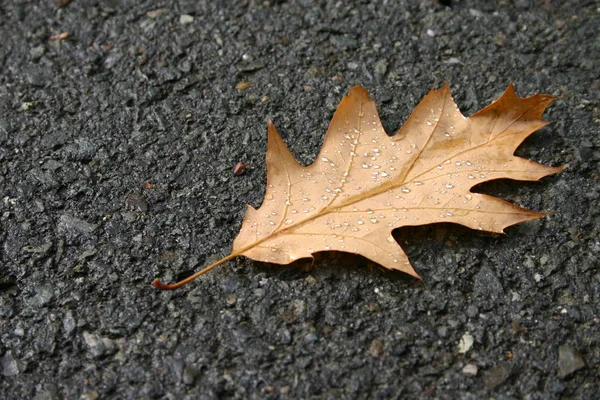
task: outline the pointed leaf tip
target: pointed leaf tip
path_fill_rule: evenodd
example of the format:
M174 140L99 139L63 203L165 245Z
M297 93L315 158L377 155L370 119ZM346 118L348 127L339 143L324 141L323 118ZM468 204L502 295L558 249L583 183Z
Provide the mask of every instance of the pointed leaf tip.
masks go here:
M505 91L505 92L509 92L515 94L515 87L512 81L511 81L508 86L506 90Z
M280 139L280 137L279 133L272 120L270 118L267 123L267 132L268 142L276 139Z
M435 91L440 92L443 94L449 94L451 90L448 82L444 82L444 84L437 90Z

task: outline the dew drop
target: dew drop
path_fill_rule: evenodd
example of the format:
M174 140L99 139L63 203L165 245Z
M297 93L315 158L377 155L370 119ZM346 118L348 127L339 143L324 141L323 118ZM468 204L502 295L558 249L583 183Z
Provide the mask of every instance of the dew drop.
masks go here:
M468 166L472 166L472 163L470 161L466 161L465 164Z
M271 225L275 225L275 222L273 221L269 221L270 226Z
M471 200L472 199L472 195L471 194L467 194L466 196L465 194L465 197L467 200Z
M411 190L405 187L403 187L402 189L401 187L401 192L405 193L409 193Z
M417 181L415 181L414 184L415 186L419 186L423 185L423 182Z
M394 240L393 236L389 235L391 236L388 236L386 240L387 240L387 242L391 243L395 242L395 238Z
M467 177L469 179L474 179L475 178L472 174L468 174Z
M370 222L376 224L374 223L378 223L378 220L376 218L372 218L371 217Z
M428 120L427 119L426 124L429 126L433 125L432 124L432 122Z
M361 167L365 169L369 168L369 165L365 163L362 163Z
M373 214L374 213L372 209L367 209L366 212L368 214Z
M455 187L451 184L449 183L444 186L449 189L451 189Z
M291 210L292 215L293 214L296 214L298 211L295 209Z
M286 225L289 225L293 223L293 220L289 219L287 219L284 221Z
M358 221L357 222L358 225L363 225L364 223L364 221L360 220Z

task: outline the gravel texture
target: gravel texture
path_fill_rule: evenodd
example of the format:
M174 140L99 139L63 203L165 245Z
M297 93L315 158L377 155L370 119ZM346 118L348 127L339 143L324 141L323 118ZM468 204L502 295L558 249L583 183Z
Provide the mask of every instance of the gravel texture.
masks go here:
M596 1L523 0L475 1L211 1L67 0L13 1L0 1L0 297L0 398L67 399L126 398L190 399L367 398L513 399L600 398L599 146L600 142L600 12ZM312 269L304 263L282 268L237 258L176 292L159 292L149 285L156 276L168 282L185 276L227 252L241 223L246 202L259 207L265 186L264 160L266 120L273 119L292 150L304 164L315 158L334 108L353 84L369 87L387 131L396 131L423 95L448 81L461 109L468 115L488 104L513 81L521 96L543 92L561 96L544 115L554 123L537 132L519 149L519 154L549 165L569 165L566 171L537 183L494 182L479 189L535 210L552 212L547 217L510 228L504 236L488 235L445 224L401 230L398 236L425 283L376 267L360 257L335 254L321 257ZM240 161L254 164L242 176L233 176L233 166Z

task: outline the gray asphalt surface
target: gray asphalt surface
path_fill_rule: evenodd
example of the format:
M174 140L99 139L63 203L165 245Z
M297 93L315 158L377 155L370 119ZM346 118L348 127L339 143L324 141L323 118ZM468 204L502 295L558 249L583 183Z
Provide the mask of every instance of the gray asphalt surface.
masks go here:
M452 1L450 7L435 1L177 1L4 1L0 1L0 399L218 398L255 399L313 398L317 399L412 398L517 399L600 398L600 276L599 272L600 10L595 1ZM509 228L505 236L488 235L447 224L401 230L397 235L426 284L349 255L323 255L312 269L301 263L286 268L235 259L178 291L161 293L149 285L155 277L173 282L227 253L242 221L246 202L259 207L265 186L266 121L272 118L299 161L309 164L316 155L335 106L354 84L369 87L387 132L394 132L428 91L448 81L461 110L468 115L490 103L513 81L521 97L542 92L561 96L544 115L553 123L528 138L517 154L552 166L569 165L566 171L538 182L492 182L478 189L534 210L552 212L548 217ZM244 176L234 177L231 169L239 161L254 163ZM241 81L251 83L247 89L235 89Z

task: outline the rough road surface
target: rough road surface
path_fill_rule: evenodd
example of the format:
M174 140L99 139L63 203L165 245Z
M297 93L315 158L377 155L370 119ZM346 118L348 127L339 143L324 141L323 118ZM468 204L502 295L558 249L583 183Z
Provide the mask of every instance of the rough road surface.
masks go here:
M600 12L596 1L523 0L475 1L198 1L2 0L0 8L0 399L97 399L118 398L201 399L370 398L511 399L600 398L599 146L600 142ZM264 160L266 120L273 119L294 153L306 164L315 158L335 107L351 85L369 87L387 131L394 132L428 91L449 81L459 107L468 115L490 103L513 81L521 97L541 92L560 96L544 117L553 122L524 143L518 154L549 165L569 165L566 171L537 183L500 182L483 185L480 190L535 210L552 212L545 218L510 228L505 236L488 235L444 224L399 231L399 238L425 283L379 268L356 256L322 256L312 269L303 264L282 268L237 258L178 291L161 293L149 285L156 276L168 282L184 277L228 251L242 219L245 204L261 205L265 182ZM253 163L244 176L233 176L233 166L240 161Z

